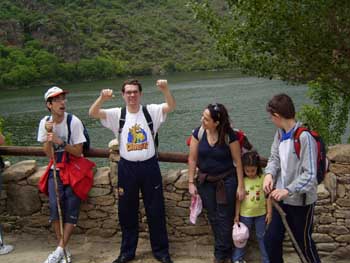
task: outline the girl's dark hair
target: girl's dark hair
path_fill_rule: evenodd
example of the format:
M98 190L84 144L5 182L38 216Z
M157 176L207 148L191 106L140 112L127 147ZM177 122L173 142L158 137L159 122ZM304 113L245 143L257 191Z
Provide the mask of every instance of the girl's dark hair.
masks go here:
M244 153L241 159L242 159L242 163L243 167L246 166L252 166L257 167L257 173L258 175L262 174L262 169L260 163L260 159L259 154L255 151L249 151L245 153Z
M267 113L268 111L271 115L278 114L282 117L286 119L291 119L295 118L295 109L294 104L292 100L287 94L282 93L274 96L272 98L267 104L266 107Z
M209 104L207 107L214 122L218 121L219 125L217 126L218 134L218 144L222 145L225 144L226 137L230 132L234 132L231 126L230 119L227 110L223 104L216 103L214 104Z
M125 91L125 86L128 85L133 85L138 86L139 92L142 92L142 86L140 82L136 79L128 79L126 80L125 80L122 86L122 93L126 92Z

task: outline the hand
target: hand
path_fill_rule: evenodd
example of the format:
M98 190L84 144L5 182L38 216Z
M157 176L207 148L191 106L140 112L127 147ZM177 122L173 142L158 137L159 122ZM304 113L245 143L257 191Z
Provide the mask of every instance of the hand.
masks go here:
M56 135L56 134L52 132L48 132L47 135L47 140L48 142L52 142L59 145L63 144L63 140Z
M100 95L100 99L101 97L102 101L106 101L112 99L114 97L113 92L113 90L111 89L103 89L102 91L101 89Z
M196 185L193 183L189 183L189 192L191 195L192 196L197 195L198 193Z
M52 132L53 131L53 127L54 123L53 121L46 121L45 124L45 128L47 132Z
M242 201L245 197L245 191L244 186L238 186L236 194L236 198L240 201Z
M272 213L267 213L265 218L265 222L268 226L271 222L272 220Z
M287 198L289 193L288 190L284 189L276 189L271 192L271 197L275 199L276 201L280 201L286 198L286 196Z
M162 91L164 91L168 89L168 85L167 80L165 80L159 79L161 80L157 80L156 84L158 88Z
M266 174L264 180L263 184L263 188L265 192L265 193L269 194L272 191L273 187L273 182L272 175L270 174Z
M239 215L236 215L234 218L234 223L238 224L239 222Z

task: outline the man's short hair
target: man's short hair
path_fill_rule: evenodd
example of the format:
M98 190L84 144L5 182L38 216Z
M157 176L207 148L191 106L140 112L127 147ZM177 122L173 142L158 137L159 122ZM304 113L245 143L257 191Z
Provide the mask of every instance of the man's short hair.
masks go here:
M291 119L295 118L295 109L294 104L292 100L287 94L282 93L274 96L272 98L267 104L266 107L267 112L268 112L272 115L277 114L286 119Z
M126 92L125 91L125 86L128 85L133 85L138 86L139 92L142 92L142 87L140 82L136 79L127 79L129 80L125 80L122 86L122 93Z

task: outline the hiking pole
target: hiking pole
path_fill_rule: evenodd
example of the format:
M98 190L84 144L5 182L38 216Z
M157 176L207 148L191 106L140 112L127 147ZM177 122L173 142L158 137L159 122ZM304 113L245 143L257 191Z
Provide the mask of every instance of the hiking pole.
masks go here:
M282 221L283 224L286 229L289 236L299 257L302 263L308 263L297 242L289 226L286 218L286 214L277 202L272 198L271 199L272 204L277 211L281 217Z
M63 220L61 207L59 190L58 187L57 177L56 168L56 160L54 146L52 142L51 143L51 149L53 160L53 173L55 189L56 199L57 206L59 217L59 222L60 234L63 241L63 245L65 246L64 242L64 237ZM64 256L67 263L68 261L67 254L64 246L63 248Z

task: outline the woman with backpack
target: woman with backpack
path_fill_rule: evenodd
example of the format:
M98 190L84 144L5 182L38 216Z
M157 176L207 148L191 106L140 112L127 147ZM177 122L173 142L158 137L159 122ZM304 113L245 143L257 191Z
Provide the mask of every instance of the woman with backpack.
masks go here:
M190 146L188 175L189 179L189 194L193 195L199 194L203 203L203 207L207 210L208 218L214 234L215 245L214 249L215 263L221 263L230 262L232 253L232 228L235 210L235 206L236 198L243 201L244 195L244 188L240 149L239 143L231 126L229 116L225 107L221 104L216 103L214 104L209 104L202 114L202 125L193 131ZM195 180L195 174L198 166L198 175Z
M286 219L291 230L308 263L319 263L320 259L313 239L312 238L314 209L317 198L317 165L318 147L314 137L310 131L303 131L298 139L296 138L298 131L301 127L301 123L296 121L295 116L295 108L292 100L287 94L277 94L267 104L266 109L272 122L278 129L275 135L271 150L271 154L265 172L266 174L263 185L264 191L277 201L286 214ZM281 217L275 208L273 209L272 216L272 221L265 235L265 245L271 263L278 263L283 262L283 244L285 229ZM299 155L295 144L296 139L300 141L300 151Z

